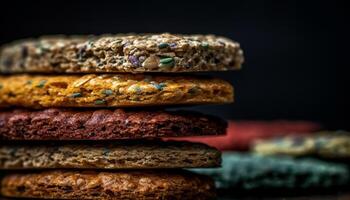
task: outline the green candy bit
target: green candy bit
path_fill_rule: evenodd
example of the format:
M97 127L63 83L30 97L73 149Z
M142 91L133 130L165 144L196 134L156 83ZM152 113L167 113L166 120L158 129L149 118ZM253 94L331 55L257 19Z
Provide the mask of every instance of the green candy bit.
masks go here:
M158 66L163 67L173 67L174 65L174 63L170 63L164 64L162 63Z
M110 153L110 149L106 147L104 148L103 149L103 155L106 156Z
M151 83L154 87L160 91L162 91L165 86L166 88L166 84L164 83L160 83L158 84L154 82L151 82Z
M206 42L202 42L201 45L203 48L208 49L209 48L209 44Z
M106 104L106 101L104 100L97 100L93 103L96 105L101 105Z
M139 97L135 97L130 100L134 101L139 101L140 100Z
M37 86L36 84L36 87L41 88L43 88L45 85L47 81L48 80L41 80L38 84Z
M71 94L70 97L75 98L82 97L82 94L78 92Z
M174 62L174 59L170 57L166 57L168 58L164 58L160 59L160 63L165 64L169 63Z
M140 86L137 85L137 87L136 85L134 89L137 94L141 94L142 90L140 87Z
M169 58L164 58L160 59L160 65L158 66L163 67L173 67L175 63L175 62L174 58L168 57Z
M197 93L199 91L199 87L197 86L195 86L191 88L188 90L189 93L193 95Z
M107 96L108 96L113 94L113 90L107 89L105 90L103 90L102 93L103 94Z
M28 80L26 83L27 85L31 85L33 81L32 80Z
M158 46L159 49L161 49L169 47L169 44L165 43L160 43Z

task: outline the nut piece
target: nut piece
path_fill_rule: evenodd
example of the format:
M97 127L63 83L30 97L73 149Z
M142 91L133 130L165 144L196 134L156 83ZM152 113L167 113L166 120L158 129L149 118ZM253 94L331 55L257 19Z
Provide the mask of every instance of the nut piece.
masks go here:
M142 64L143 67L149 69L154 69L158 68L159 62L160 61L159 57L152 55L146 59Z

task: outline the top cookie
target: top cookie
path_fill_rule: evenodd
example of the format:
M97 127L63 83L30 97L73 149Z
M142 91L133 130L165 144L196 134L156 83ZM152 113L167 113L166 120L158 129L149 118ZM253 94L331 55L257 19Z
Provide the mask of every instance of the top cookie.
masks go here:
M76 37L55 36L53 37L44 37L34 40L25 40L14 42L3 47L0 53L0 73L18 73L27 72L50 73L54 72L67 73L87 73L130 72L134 73L151 72L188 72L211 71L223 71L236 69L240 69L244 60L242 51L239 44L227 38L210 35L176 35L166 33L162 34L141 34L111 35Z

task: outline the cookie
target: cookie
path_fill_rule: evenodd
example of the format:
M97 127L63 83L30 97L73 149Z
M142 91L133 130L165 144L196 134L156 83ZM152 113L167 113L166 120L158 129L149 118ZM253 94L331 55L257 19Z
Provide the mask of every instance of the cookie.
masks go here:
M269 140L265 140L257 141L252 148L256 153L266 155L280 154L284 155L297 156L310 156L314 155L326 158L336 158L343 159L350 158L350 133L343 131L324 131L308 136L293 136L277 138Z
M345 165L336 163L326 162L314 159L295 159L290 157L280 156L265 156L243 153L223 153L222 168L212 169L193 169L193 171L210 176L216 181L217 187L226 189L231 188L235 188L244 190L271 189L310 189L339 187L349 184L350 171Z
M69 73L128 72L136 73L139 72L187 72L210 71L223 71L236 69L240 69L244 59L242 51L238 43L223 37L218 37L211 35L176 35L164 33L166 34L140 34L93 36L72 37L58 36L45 37L37 39L18 41L3 47L0 54L0 72L5 73L34 72L46 73L59 72Z
M200 200L215 199L215 188L212 180L207 177L195 174L185 171L118 171L114 172L66 171L45 171L47 172L24 174L14 174L5 176L2 182L1 192L3 196L10 197L33 198L56 199L106 199L121 200L128 199L132 200L143 199L162 199L191 200L196 199Z
M253 142L259 139L265 139L284 136L287 135L310 135L311 132L319 131L321 129L321 125L317 123L305 121L283 121L279 120L273 121L229 121L228 125L227 134L221 136L213 137L209 136L197 137L183 137L175 138L177 140L181 140L187 141L204 143L217 148L220 150L229 151L227 150L236 151L248 151ZM174 138L170 138L173 140Z
M218 79L202 77L180 76L158 76L125 74L113 75L63 75L59 76L27 75L0 76L0 106L21 106L34 108L53 107L116 107L147 106L181 104L200 104L231 103L233 100L233 88L228 82Z
M35 169L56 168L63 169L68 168L87 169L138 169L161 168L178 168L211 167L216 167L220 166L221 160L221 153L216 149L200 143L178 142L169 142L146 140L129 140L125 141L120 141L106 142L98 144L83 142L85 143L56 144L58 143L46 144L38 144L28 145L24 144L0 145L0 169Z
M227 122L219 118L190 111L174 111L148 110L143 111L128 109L117 109L113 110L105 109L90 110L68 109L57 109L52 108L41 110L22 110L18 109L5 111L0 111L0 140L96 140L119 139L133 139L163 137L193 136L214 135L220 135L225 134L227 126Z

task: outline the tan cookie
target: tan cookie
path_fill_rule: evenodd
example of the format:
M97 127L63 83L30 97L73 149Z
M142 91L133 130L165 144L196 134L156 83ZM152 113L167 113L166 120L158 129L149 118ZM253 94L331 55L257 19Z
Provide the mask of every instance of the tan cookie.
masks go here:
M316 155L321 157L332 158L339 158L341 159L350 158L350 133L343 131L324 131L308 136L287 136L287 137L265 140L258 141L254 144L253 149L256 153L265 155L280 154L296 156L309 156Z
M169 142L145 140L132 140L128 141L116 141L97 144L90 142L65 144L61 145L55 144L42 144L28 145L24 144L2 145L0 148L0 169L37 169L54 168L101 169L136 169L159 168L177 168L216 167L220 166L221 160L221 153L216 149L203 144L184 142Z
M67 37L63 36L49 37L45 37L34 40L23 40L4 46L0 54L0 72L7 73L30 72L50 73L55 72L75 73L118 72L184 72L207 71L223 71L235 69L240 69L244 59L242 51L238 43L223 37L218 37L211 35L183 35L161 34L131 34L126 35L79 37Z

